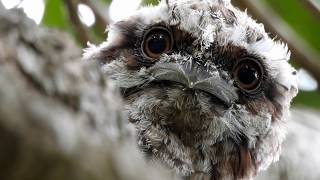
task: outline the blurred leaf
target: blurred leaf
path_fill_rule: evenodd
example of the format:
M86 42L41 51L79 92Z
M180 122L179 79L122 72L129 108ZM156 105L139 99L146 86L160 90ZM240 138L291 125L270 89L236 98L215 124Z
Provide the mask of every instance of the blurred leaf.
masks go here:
M44 17L42 23L50 27L55 27L63 29L67 29L69 25L67 24L69 24L66 20L66 11L65 13L64 3L61 1L63 0L46 0L46 4Z
M91 31L94 39L94 42L101 42L105 40L107 36L107 33L103 30L102 32L99 26L98 28L95 24L95 26L91 27Z
M109 4L113 1L111 0L104 0L102 1L108 4Z
M287 22L289 24L308 42L318 50L320 51L320 34L319 36L320 28L320 22L319 18L318 18L311 13L311 12L304 4L301 0L266 0Z
M154 5L158 4L160 0L144 0L143 3L144 4L149 5L150 4Z
M309 106L311 107L320 109L320 93L318 91L314 92L302 92L302 90L294 100L294 104L296 105L300 105Z
M285 21L293 27L295 31L299 34L312 46L317 50L320 51L320 38L319 34L320 30L320 20L315 16L310 11L303 3L301 0L265 0L276 10ZM311 92L306 92L300 91L298 95L294 100L294 104L307 106L320 109L320 95L319 91ZM293 62L295 61L290 61Z

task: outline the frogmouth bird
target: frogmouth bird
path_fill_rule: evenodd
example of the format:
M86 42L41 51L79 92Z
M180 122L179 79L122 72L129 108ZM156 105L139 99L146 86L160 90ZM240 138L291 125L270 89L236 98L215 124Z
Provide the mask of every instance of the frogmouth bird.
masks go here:
M260 171L265 169L273 162L278 160L281 149L281 144L285 137L285 124L288 118L290 102L297 93L296 70L288 63L290 52L285 44L271 37L266 32L263 25L254 20L246 13L233 6L229 0L163 0L158 5L139 8L133 15L112 24L109 28L107 40L98 46L91 45L85 50L84 58L96 60L101 66L104 73L111 78L120 89L126 104L127 121L135 127L137 143L147 160L159 162L170 169L183 178L188 179L209 179L218 180L251 179Z

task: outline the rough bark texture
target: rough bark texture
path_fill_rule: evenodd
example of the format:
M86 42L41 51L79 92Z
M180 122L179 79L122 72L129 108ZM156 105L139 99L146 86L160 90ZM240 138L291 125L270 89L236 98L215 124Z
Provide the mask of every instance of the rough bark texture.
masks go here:
M18 10L4 11L0 4L0 163L0 180L7 180L54 180L81 179L100 180L104 179L117 180L172 179L160 168L153 168L145 164L135 145L134 137L124 121L124 116L122 112L121 100L108 80L103 75L94 63L81 61L81 51L66 34L53 30L38 27ZM288 138L284 147L284 151L279 163L275 165L267 172L260 175L259 179L279 179L283 180L302 179L315 180L320 178L318 169L320 168L318 151L320 147L319 135L320 127L319 114L305 110L293 110L293 120L288 124L289 130Z
M5 11L0 6L0 163L0 180L15 180L74 179L94 180L107 179L167 179L163 176L158 174L162 171L152 169L145 164L136 147L130 131L123 119L121 101L111 84L102 74L99 69L94 63L81 61L81 51L66 34L53 30L37 27L34 22L26 18L22 12L18 10Z

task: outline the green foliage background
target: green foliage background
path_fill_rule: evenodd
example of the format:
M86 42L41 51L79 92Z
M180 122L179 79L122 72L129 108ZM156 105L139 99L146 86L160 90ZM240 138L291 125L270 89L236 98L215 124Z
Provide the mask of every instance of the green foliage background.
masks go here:
M320 52L320 21L319 17L315 16L312 12L308 10L301 0L265 0L269 5L273 7L273 9L277 11L282 18L290 25L291 25L294 30L316 49ZM304 92L300 91L299 95L294 101L295 104L306 105L320 109L320 95L319 91L313 92Z
M316 49L320 52L320 19L309 11L306 7L301 0L262 0L269 4L288 24L292 26L292 28ZM59 28L69 32L75 34L69 19L68 14L64 5L64 0L46 0L46 8L44 17L42 23L47 26ZM299 105L304 105L320 109L320 94L318 90L313 92L300 92L297 98L295 99L294 104ZM93 27L92 30L96 41L101 41L105 39L106 33L105 35L95 27ZM144 0L143 4L157 4L159 0ZM101 1L107 6L113 0L95 0L97 1Z

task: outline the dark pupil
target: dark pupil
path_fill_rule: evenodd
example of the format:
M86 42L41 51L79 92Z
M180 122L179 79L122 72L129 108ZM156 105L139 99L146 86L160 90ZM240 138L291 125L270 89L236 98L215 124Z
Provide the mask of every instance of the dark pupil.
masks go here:
M249 85L258 79L259 79L259 74L257 70L255 68L248 65L243 65L239 70L237 75L240 82L244 84Z
M164 52L166 49L166 39L165 35L161 34L154 34L156 35L151 35L153 36L149 39L148 43L148 47L151 52L155 54L159 54Z

